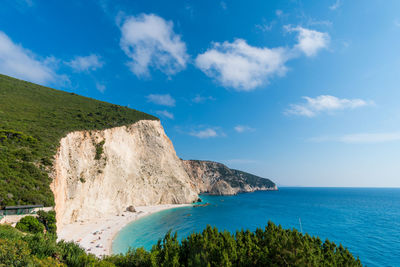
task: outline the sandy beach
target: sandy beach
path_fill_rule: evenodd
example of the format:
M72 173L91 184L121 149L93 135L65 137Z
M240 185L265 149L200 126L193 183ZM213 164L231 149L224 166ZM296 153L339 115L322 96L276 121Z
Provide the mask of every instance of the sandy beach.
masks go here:
M113 239L120 230L128 224L140 218L163 210L188 206L192 204L180 204L176 205L170 204L165 205L143 206L135 207L136 212L124 212L119 215L112 215L85 222L78 222L64 226L58 234L59 240L72 241L76 242L78 244L88 252L100 257L104 255L110 255L111 253Z

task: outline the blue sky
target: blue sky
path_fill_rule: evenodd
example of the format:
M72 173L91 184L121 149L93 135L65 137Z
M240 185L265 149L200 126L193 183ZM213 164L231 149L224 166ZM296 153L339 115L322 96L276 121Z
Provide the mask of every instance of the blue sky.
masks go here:
M300 186L400 187L400 12L400 1L348 1L344 0L310 1L233 1L226 0L180 1L69 1L3 0L0 12L0 73L136 109L153 114L159 117L179 156L185 159L206 159L222 162L230 166L272 179L280 185Z

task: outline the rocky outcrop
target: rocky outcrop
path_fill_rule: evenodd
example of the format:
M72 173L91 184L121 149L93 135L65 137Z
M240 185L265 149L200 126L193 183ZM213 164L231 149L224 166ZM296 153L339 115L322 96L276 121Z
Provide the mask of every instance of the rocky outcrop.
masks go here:
M210 161L188 160L183 160L186 171L193 182L200 191L200 193L206 193L214 195L233 195L244 192L253 192L259 190L277 190L277 186L271 180L253 175L242 171L231 169L220 163Z
M159 121L143 120L129 126L118 127L100 131L79 131L70 133L60 141L60 146L54 160L51 187L55 197L57 220L59 229L66 224L76 221L88 220L110 214L119 214L131 206L137 206L163 204L192 203L198 199L198 191L186 171L181 160L177 157L172 143L166 135Z
M208 161L182 160L178 158L171 142L165 133L159 121L151 120L142 120L131 125L113 128L100 131L78 131L70 133L60 141L60 146L55 157L53 167L51 188L54 194L58 229L62 229L63 225L78 221L85 221L109 215L120 214L127 210L134 210L134 206L142 206L162 204L177 204L190 203L198 201L198 193L207 193L215 195L232 195L242 192L252 192L258 190L276 190L276 185L269 180L236 170L230 169L222 164Z

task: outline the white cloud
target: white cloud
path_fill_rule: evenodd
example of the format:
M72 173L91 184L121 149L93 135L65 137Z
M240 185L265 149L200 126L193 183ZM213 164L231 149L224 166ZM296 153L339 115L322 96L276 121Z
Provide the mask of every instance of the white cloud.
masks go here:
M94 54L92 54L88 56L77 56L73 59L70 61L64 63L71 67L74 71L79 72L84 72L93 71L97 69L102 67L105 63L101 61L100 57Z
M286 114L290 114L311 117L315 116L322 112L329 112L337 110L350 109L354 109L360 107L375 104L371 101L367 101L360 99L341 99L334 96L328 95L320 95L315 98L307 97L303 97L306 101L306 103L300 104L292 104L289 109L285 111Z
M255 130L255 129L251 127L244 125L238 125L234 127L234 130L239 133L250 132L256 131Z
M146 97L148 100L148 101L158 105L162 105L171 107L175 106L175 99L170 96L172 95L167 94L161 95L163 94L151 94Z
M207 128L207 129L197 131L193 131L189 134L191 135L201 139L216 137L218 136L218 134L216 130L211 128Z
M314 142L337 142L351 144L367 144L380 143L400 141L400 132L382 132L380 133L361 133L349 134L337 137L327 136L315 137L308 140Z
M307 29L300 26L294 27L288 25L284 28L290 32L298 32L298 37L297 35L298 44L294 47L301 51L307 56L312 56L316 55L318 51L322 49L327 47L330 41L330 37L328 33L319 32L314 30Z
M5 33L0 31L0 73L22 79L41 84L63 83L69 80L65 75L59 75L55 73L56 58L50 57L43 59L38 58L35 54L19 45L14 43Z
M257 87L267 83L269 78L278 75L283 75L286 71L284 64L287 60L285 48L259 48L248 45L246 41L241 39L237 39L232 43L227 42L221 43L213 43L213 47L204 53L197 56L196 61L196 66L202 70L207 75L214 78L225 87L231 87L239 91L250 91Z
M330 6L329 5L329 9L334 10L338 9L342 4L341 0L336 0L336 2Z
M126 18L121 27L121 35L120 45L122 49L131 60L128 65L132 72L139 77L150 75L149 68L152 67L156 68L168 75L172 75L184 69L185 69L188 58L186 51L186 44L182 41L180 36L173 31L173 23L153 14L143 14Z
M104 84L96 82L96 89L100 91L102 93L104 93L106 89L106 86Z
M197 103L203 103L208 100L214 101L215 99L214 97L210 96L207 97L199 95L198 93L192 100L192 102Z
M212 43L212 47L205 52L198 55L195 61L196 66L204 72L208 76L213 78L223 86L233 88L239 91L251 91L258 87L267 85L271 78L277 76L283 76L287 70L285 63L289 60L298 57L303 53L307 56L312 56L316 55L318 51L328 46L330 39L330 34L308 29L299 26L295 27L288 25L284 28L290 32L297 32L297 43L293 48L281 47L272 48L262 47L255 47L247 44L246 40L238 39L231 43L226 41L222 43Z
M156 115L157 114L161 116L171 119L174 119L174 117L173 113L169 112L166 110L158 110L160 111L156 111Z

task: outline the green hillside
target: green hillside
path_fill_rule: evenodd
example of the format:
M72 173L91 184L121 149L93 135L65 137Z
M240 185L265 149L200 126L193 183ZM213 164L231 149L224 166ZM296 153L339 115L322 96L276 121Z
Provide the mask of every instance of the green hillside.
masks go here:
M119 126L131 124L140 120L158 120L158 118L145 113L128 108L49 88L13 78L0 74L0 206L21 204L37 204L52 205L54 201L52 193L49 188L50 180L47 173L48 170L61 138L71 131L82 130L99 130Z

